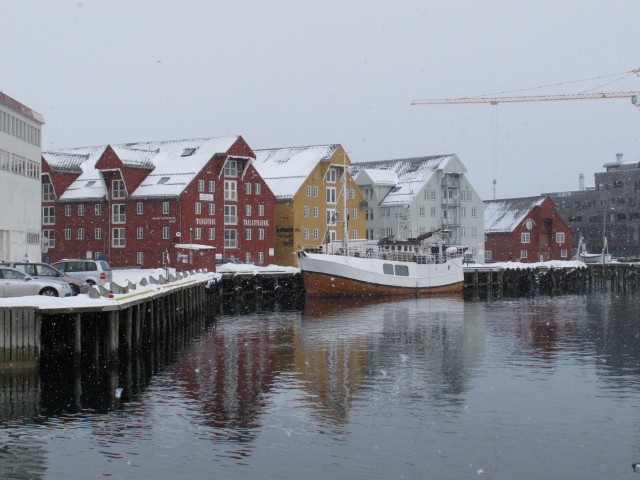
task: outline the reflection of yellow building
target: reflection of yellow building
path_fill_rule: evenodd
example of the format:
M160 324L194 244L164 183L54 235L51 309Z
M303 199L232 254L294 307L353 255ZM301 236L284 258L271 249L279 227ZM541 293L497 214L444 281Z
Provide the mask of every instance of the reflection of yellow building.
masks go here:
M276 196L277 202L275 211L276 239L275 262L280 265L297 266L296 251L305 246L321 245L330 241L339 241L343 240L344 222L344 201L346 197L347 223L347 238L352 239L365 239L366 212L364 199L357 185L347 170L351 162L341 145L328 145L260 150L255 150L256 156L255 167ZM346 183L342 175L346 173Z

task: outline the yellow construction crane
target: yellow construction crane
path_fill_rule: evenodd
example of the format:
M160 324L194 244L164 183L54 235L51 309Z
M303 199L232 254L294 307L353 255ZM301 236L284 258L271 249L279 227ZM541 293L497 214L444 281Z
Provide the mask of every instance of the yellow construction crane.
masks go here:
M591 93L563 94L532 96L491 97L468 97L445 99L418 99L411 102L411 105L442 104L489 103L495 105L499 103L516 102L550 101L569 100L596 99L625 98L631 98L632 103L639 107L638 99L640 96L640 91L629 91L625 92L609 92Z

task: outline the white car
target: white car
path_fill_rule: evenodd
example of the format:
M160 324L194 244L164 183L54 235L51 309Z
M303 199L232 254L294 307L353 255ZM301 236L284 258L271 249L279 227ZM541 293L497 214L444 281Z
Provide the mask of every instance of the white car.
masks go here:
M65 282L57 280L52 280L36 279L25 273L13 268L5 267L0 267L0 297L10 297L34 295L41 295L61 297L72 296L72 291L71 286Z

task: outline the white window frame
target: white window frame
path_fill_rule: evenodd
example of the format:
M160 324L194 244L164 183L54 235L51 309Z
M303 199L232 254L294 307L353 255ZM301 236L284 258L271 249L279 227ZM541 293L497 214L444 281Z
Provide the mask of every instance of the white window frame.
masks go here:
M194 214L199 215L201 214L202 210L202 203L200 202L195 202L194 205Z
M209 216L214 216L215 214L215 203L209 203L208 206L208 212Z
M136 205L136 214L139 215L143 215L144 213L144 203L142 202L137 202Z
M263 204L259 204L258 207L258 216L262 217L263 216L265 215L265 206Z
M97 240L101 240L102 238L102 228L100 227L96 227L94 230L94 238Z
M224 165L223 172L223 176L233 178L238 177L239 172L240 168L239 164L240 164L239 160L233 159L227 159Z
M168 240L170 237L170 227L168 226L163 226L162 229L162 239L164 240Z
M144 252L136 252L136 264L139 265L143 265L144 263Z
M126 193L124 181L121 179L112 179L111 200L118 200L125 199Z
M330 186L326 187L326 203L329 204L336 204L337 202L337 192L336 187L335 187Z
M83 204L78 204L77 207L77 216L81 217L85 216L85 205Z
M522 232L521 234L521 238L520 243L527 244L531 243L531 237L529 232Z
M258 231L258 240L264 240L265 238L265 229L263 228L259 228Z
M209 227L208 230L208 240L215 240L215 227Z
M245 194L247 195L251 195L252 193L252 185L250 182L246 182L245 185Z
M237 180L224 180L224 201L237 201Z
M112 224L122 224L126 223L126 211L125 204L112 204Z
M520 255L521 260L523 258L528 258L528 251L526 250L521 250Z
M65 228L63 232L65 241L66 240L71 240L72 234L72 229L70 228Z
M140 226L136 227L136 238L137 240L141 240L144 239L144 227Z
M71 217L72 211L72 207L70 204L66 204L64 207L64 215L67 217Z
M237 230L235 229L225 229L224 232L224 248L227 249L237 248Z
M112 228L112 237L111 246L114 248L126 248L126 233L125 228L121 227Z
M53 206L44 206L42 212L43 212L42 217L42 224L45 225L55 225L55 207Z
M102 216L102 204L98 203L97 202L94 206L94 216Z
M166 201L162 202L162 213L163 215L167 215L170 214L170 202Z
M246 229L245 230L245 240L247 241L251 241L252 239L252 229L248 229L250 228Z
M211 180L209 180L208 183L208 192L210 193L214 193L215 191L215 181Z
M251 217L252 213L252 205L248 204L246 205L245 206L245 216L247 217Z
M224 205L224 225L237 225L238 221L237 210L237 205Z
M201 179L199 181L198 179L197 186L198 192L204 192L205 190L205 180Z
M561 244L563 244L565 241L565 232L556 232L556 243Z

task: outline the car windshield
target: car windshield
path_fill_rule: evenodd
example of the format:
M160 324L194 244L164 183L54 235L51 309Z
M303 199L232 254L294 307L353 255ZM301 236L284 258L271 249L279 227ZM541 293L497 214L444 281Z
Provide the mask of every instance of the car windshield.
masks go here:
M100 261L101 266L104 271L110 271L111 269L109 264L105 261Z
M51 266L47 265L38 265L37 267L37 271L38 275L45 276L58 276L63 274L58 270Z

